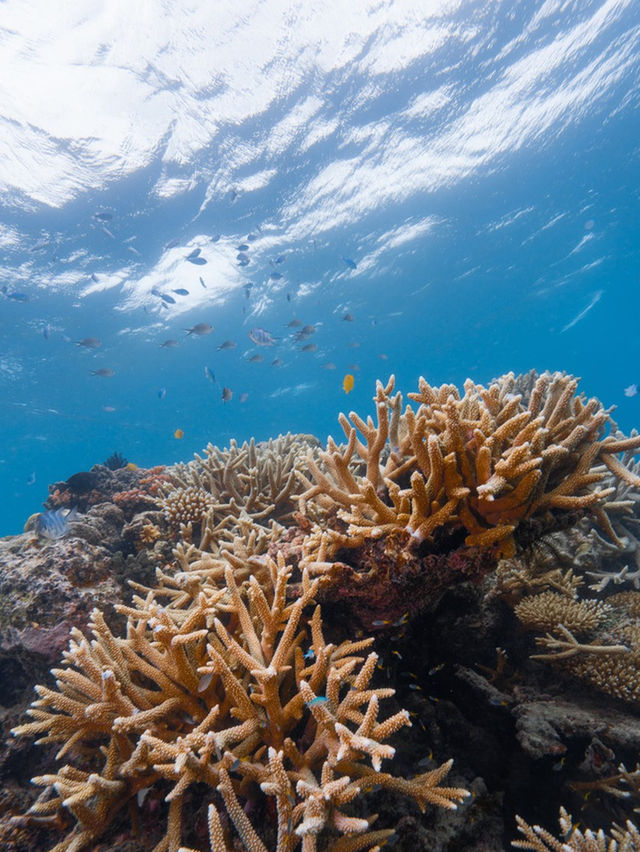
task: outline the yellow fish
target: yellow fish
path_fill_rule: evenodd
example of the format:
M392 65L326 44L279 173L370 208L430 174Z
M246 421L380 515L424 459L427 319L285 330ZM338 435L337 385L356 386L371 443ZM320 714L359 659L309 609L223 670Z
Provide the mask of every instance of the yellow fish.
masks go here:
M353 390L354 384L354 376L351 374L346 374L343 380L342 384L344 392L348 394Z
M174 433L174 438L178 439L182 439L184 437L184 433L182 429L176 429Z

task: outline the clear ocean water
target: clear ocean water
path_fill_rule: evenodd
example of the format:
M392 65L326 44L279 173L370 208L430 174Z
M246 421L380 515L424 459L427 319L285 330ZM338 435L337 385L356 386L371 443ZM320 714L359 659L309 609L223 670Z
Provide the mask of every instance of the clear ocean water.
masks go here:
M3 496L0 535L17 533L47 497L47 485L103 461L116 450L141 467L186 460L205 446L293 431L340 437L339 411L370 412L376 379L395 374L399 389L413 391L421 374L432 383L488 380L506 371L563 370L582 376L582 390L617 408L614 417L625 432L640 424L640 399L623 391L640 380L640 7L636 0L418 0L250 0L194 4L183 0L129 4L6 0L0 7L0 49L5 70L0 96L0 479ZM255 345L248 334L257 327L270 333L273 345ZM185 333L199 322L214 327L210 334ZM346 397L342 379L353 374L354 390ZM98 338L98 349L78 343Z

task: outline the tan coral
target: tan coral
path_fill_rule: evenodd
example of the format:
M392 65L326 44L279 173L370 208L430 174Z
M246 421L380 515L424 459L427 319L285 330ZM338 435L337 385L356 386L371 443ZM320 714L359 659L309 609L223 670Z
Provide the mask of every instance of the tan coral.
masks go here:
M192 487L179 487L173 489L161 499L161 505L165 518L172 527L176 529L189 524L201 524L213 507L214 503L211 497L204 489Z
M554 591L544 591L539 594L526 596L516 605L514 610L518 618L527 629L545 631L551 631L561 624L573 633L582 634L594 631L602 622L605 616L611 612L611 607L607 604L594 599L585 599L577 600L564 594L560 594Z
M596 510L605 521L603 505L612 488L596 488L605 467L626 482L640 483L635 473L617 460L617 454L640 448L640 436L626 438L603 436L610 417L597 400L576 395L577 379L558 373L538 376L526 406L517 392L514 374L505 375L486 388L467 379L462 397L454 386L432 387L421 377L418 392L408 394L419 406L401 411L402 398L394 389L393 375L386 386L376 383L376 422L370 417L365 421L355 413L339 418L348 442L342 449L330 439L322 458L326 472L311 458L307 459L314 483L301 474L306 489L301 498L302 512L316 505L328 513L335 506L346 531L329 526L331 549L359 546L364 539L404 530L416 541L429 540L444 528L464 528L467 546L499 546L505 554L513 550L512 535L519 523L543 511ZM601 470L592 470L600 462Z
M99 837L117 810L134 802L138 791L169 781L167 829L155 852L176 852L182 843L183 812L194 785L203 784L217 792L246 848L262 850L265 844L244 816L244 806L258 784L264 795L275 797L279 813L275 852L291 852L301 841L304 852L324 848L329 837L333 849L354 850L377 844L388 832L368 832L370 821L357 819L342 810L355 797L380 784L413 797L422 809L428 803L452 807L468 794L463 789L440 787L452 763L413 779L396 778L380 769L382 761L392 758L395 750L383 741L410 721L405 710L380 719L380 705L394 690L372 685L378 655L363 656L372 639L334 645L325 641L319 606L309 621L307 610L318 586L305 573L293 603L287 593L291 569L264 557L260 582L252 575L240 586L229 561L223 567L224 581L214 582L213 574L191 573L187 546L182 580L170 584L166 573L158 591L151 590L120 611L129 618L126 638L112 634L99 611L93 613L91 642L75 630L63 666L55 670L56 688L38 687L39 697L29 712L33 720L13 730L15 735L40 735L40 742L61 742L59 757L70 761L56 772L33 779L46 789L32 812L50 817L65 808L75 817L75 827L55 848L57 852L77 852ZM215 813L209 812L212 849L230 848L230 840ZM362 836L362 845L351 838L354 833ZM312 655L302 652L310 644Z

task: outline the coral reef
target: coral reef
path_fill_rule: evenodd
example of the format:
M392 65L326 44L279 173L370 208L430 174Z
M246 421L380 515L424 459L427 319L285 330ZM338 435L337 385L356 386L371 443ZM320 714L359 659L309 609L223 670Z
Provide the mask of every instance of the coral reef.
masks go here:
M8 792L0 801L0 846L14 852L35 848L78 851L99 843L117 852L374 850L393 842L396 852L484 852L510 846L540 850L636 850L634 811L640 797L639 751L640 577L636 532L640 466L633 459L640 435L623 436L599 401L577 395L577 379L561 373L524 376L505 375L485 387L467 380L463 391L421 383L405 408L392 382L376 385L376 419L341 415L347 445L330 440L324 452L310 436L281 436L271 442L212 447L188 464L146 471L94 468L57 485L50 504L90 508L63 538L47 546L31 532L5 546L14 562L0 565L0 587L31 553L47 553L71 583L50 586L51 599L82 593L78 619L59 620L60 609L41 597L6 617L6 653L25 657L41 684L28 720L18 720L29 678L26 667L12 706L1 710L0 779ZM563 842L553 834L560 803L580 818L580 827L562 811ZM30 775L42 789L36 801L25 785ZM70 634L62 663L46 672ZM123 603L126 579L135 593L131 603ZM27 597L35 576L31 572L20 593ZM89 602L97 605L86 634ZM38 615L50 606L52 621Z

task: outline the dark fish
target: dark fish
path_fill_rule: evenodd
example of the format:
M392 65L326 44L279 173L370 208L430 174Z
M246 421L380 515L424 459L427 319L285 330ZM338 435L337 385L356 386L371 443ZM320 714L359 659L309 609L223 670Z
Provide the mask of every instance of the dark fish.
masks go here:
M247 235L246 240L250 243L255 241L258 239L258 235L251 233Z
M231 349L236 348L237 344L234 340L226 340L217 347L218 350L227 350Z
M101 368L99 369L90 371L90 374L94 376L105 377L111 377L115 375L114 371L108 368Z
M94 214L94 218L99 221L104 222L113 220L113 215L108 212L100 211L95 213Z
M25 302L29 301L29 297L26 293L18 292L13 291L15 292L10 292L6 294L9 299L20 302Z
M208 380L212 383L216 383L215 375L208 366L205 365L204 370L204 374L206 379Z
M236 254L236 259L240 262L247 261L247 263L250 259L248 255L243 251L239 251L237 255Z
M259 354L255 354L248 359L250 364L251 363L257 363L263 361L263 356Z
M74 474L66 480L66 484L69 489L76 494L84 494L88 493L96 487L99 478L97 474L90 471L81 471Z
M292 328L296 328L301 326L302 324L300 320L296 318L294 318L287 323L287 327Z
M246 298L249 299L253 285L251 283L243 285L243 287L244 293Z
M264 346L270 346L275 344L276 340L271 334L271 333L264 329L259 327L253 327L248 333L249 338L257 345Z
M160 348L173 348L178 346L178 342L173 339L169 339L160 344Z
M278 367L283 365L283 361L279 358L275 358L271 363L271 367Z
M305 325L300 331L295 334L295 340L299 341L303 340L311 336L315 331L315 327L311 325Z
M237 200L239 196L239 192L234 188L229 191L229 199L231 203L233 203Z
M183 288L176 288L178 289L173 289L172 292L178 295L184 296L189 295L189 291L187 289Z
M70 524L80 519L76 509L67 510L60 508L56 510L49 510L40 514L37 520L37 530L38 534L51 540L56 540L64 536L70 530Z
M317 351L317 345L312 343L308 344L307 344L301 348L301 351L306 352L313 352Z
M354 270L357 268L357 264L350 258L343 256L342 259L345 263L350 269Z
M249 265L250 261L248 257L243 257L245 258L238 259L237 262L240 267L245 267Z
M95 283L99 283L99 279L97 275L95 273L91 273L90 277L93 282Z
M91 337L88 337L76 342L76 345L84 347L90 349L96 349L101 347L102 343L100 339Z
M154 286L155 287L152 287L150 292L154 295L161 297L162 293L162 291L160 291L158 287Z
M160 297L165 303L172 304L176 304L176 300L171 296L164 293L160 295Z
M188 335L192 334L201 335L208 335L213 331L213 327L207 323L199 323L188 329L185 329Z
M354 321L354 319L353 315L349 313L345 313L342 320L352 322Z
M51 332L51 327L49 323L47 323L43 326L42 331L43 336L45 339L49 339Z
M240 252L245 252L249 250L250 246L246 243L241 243L241 244L237 246L237 251Z
M191 263L195 265L204 265L208 262L205 258L201 257L194 257L192 258L187 258L187 260Z
M233 393L231 389L227 387L223 387L221 398L222 398L223 402L226 402L231 400L233 396Z
M269 276L271 280L279 280L283 278L282 274L278 272L272 272Z
M275 264L279 264L283 263L286 259L286 255L285 254L281 254L275 258Z
M291 300L291 294L288 292L287 291L286 298L289 303Z
M206 289L206 285L202 277L200 275L199 280L199 281L202 287Z
M196 248L186 256L187 261L188 260L192 260L196 258L201 254L201 250L200 248Z
M213 234L210 239L212 243L217 243L220 239L220 234Z

